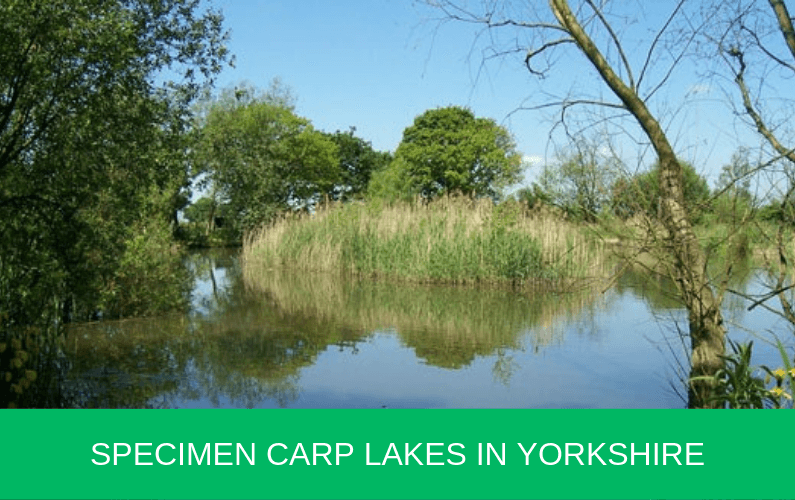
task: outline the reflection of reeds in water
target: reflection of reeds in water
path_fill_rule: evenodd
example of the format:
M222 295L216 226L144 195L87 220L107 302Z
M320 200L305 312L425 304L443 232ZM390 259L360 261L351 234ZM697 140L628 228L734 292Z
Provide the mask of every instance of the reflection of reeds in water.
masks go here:
M267 294L280 309L291 315L315 317L317 323L339 326L363 333L382 330L395 330L404 344L415 349L416 353L432 364L447 367L458 367L468 364L477 355L489 355L502 348L529 348L535 350L548 345L561 343L567 320L594 306L598 295L589 290L565 294L533 292L523 293L491 288L484 288L399 285L369 280L349 280L334 274L269 271L247 268L244 277L249 287Z
M385 206L377 203L338 205L319 209L312 216L291 216L280 220L248 238L242 253L244 267L281 268L328 272L420 282L445 283L506 283L514 286L539 285L547 286L606 275L605 252L600 242L591 237L579 226L551 216L529 216L517 202L496 206L489 200L472 201L468 199L449 198L429 204L398 204Z

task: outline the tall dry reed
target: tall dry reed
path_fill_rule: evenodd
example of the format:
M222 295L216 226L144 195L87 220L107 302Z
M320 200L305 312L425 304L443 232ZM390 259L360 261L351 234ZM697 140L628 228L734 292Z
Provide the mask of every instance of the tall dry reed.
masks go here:
M517 203L506 203L496 206L489 200L474 201L462 198L446 198L430 204L413 203L383 204L377 202L337 205L321 208L311 215L287 216L249 236L243 247L243 268L273 269L286 268L316 272L339 272L349 275L434 283L507 283L517 286L540 284L547 285L604 276L605 252L599 240L590 237L582 227L549 215L530 215Z

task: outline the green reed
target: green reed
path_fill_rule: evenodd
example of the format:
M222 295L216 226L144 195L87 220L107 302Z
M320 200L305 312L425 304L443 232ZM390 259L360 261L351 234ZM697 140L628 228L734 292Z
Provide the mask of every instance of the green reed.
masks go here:
M495 206L488 200L446 199L430 204L407 204L383 205L378 203L337 205L320 209L313 215L287 216L247 238L243 251L244 265L265 268L290 268L310 271L341 272L349 275L422 282L459 284L480 283L507 283L516 286L558 283L603 275L605 253L601 245L578 226L559 220L526 214L517 202Z

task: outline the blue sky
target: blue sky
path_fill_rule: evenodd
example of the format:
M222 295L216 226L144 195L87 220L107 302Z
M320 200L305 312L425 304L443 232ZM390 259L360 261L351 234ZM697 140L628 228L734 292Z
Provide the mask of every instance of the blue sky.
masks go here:
M291 89L297 98L297 113L311 120L316 128L329 131L355 126L359 135L381 150L394 150L400 142L403 129L427 109L449 105L469 106L478 116L491 117L511 130L521 152L528 158L551 158L555 150L550 142L551 112L514 111L524 103L539 103L546 99L541 92L564 93L576 85L592 86L596 93L603 92L586 61L571 48L561 51L554 77L541 81L523 69L521 55L482 63L482 45L477 44L478 27L457 23L438 24L433 19L438 13L410 0L214 0L213 5L223 11L231 34L230 48L236 58L235 68L226 68L217 81L220 88L246 82L265 88L276 77ZM737 134L722 104L713 102L709 87L687 74L676 77L657 100L658 109L676 109L685 97L702 99L669 118L671 135L680 153L713 182L723 164L731 157ZM649 12L637 13L650 23L662 22L652 5ZM640 22L636 31L641 34L648 25ZM538 173L531 168L527 178L533 179Z

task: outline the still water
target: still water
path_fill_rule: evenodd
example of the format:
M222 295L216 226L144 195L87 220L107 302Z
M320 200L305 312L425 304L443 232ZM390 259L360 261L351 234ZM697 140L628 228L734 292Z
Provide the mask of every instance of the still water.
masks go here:
M686 349L676 327L686 316L673 298L672 287L663 281L627 274L606 290L595 288L562 294L484 289L403 285L344 280L334 276L268 272L253 286L244 284L235 253L227 251L193 253L185 262L196 275L191 311L184 315L80 325L70 329L65 350L71 367L62 387L72 405L88 407L145 407L212 408L216 407L381 408L683 408L681 377ZM785 324L760 308L748 313L742 301L730 297L725 308L733 338L740 340L771 330L788 336ZM757 339L758 361L777 365L774 350ZM742 285L747 292L759 279L752 276Z

